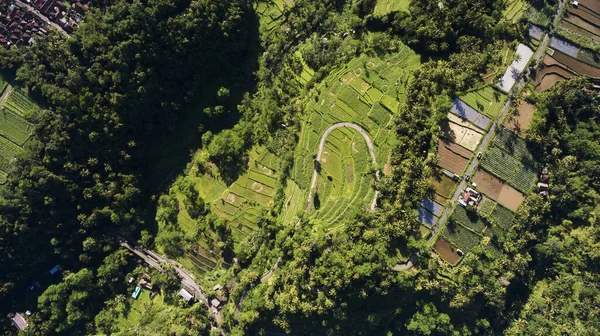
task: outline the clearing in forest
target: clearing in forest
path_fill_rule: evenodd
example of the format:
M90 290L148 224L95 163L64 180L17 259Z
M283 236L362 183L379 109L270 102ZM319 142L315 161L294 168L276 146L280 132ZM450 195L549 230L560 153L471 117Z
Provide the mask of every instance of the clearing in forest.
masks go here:
M410 0L377 0L374 10L373 15L376 16L385 16L391 13L395 12L404 11L408 11L410 3Z

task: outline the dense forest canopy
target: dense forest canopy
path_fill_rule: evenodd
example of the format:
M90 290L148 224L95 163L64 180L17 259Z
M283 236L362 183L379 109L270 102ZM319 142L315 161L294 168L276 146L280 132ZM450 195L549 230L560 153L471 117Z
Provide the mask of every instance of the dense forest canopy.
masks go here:
M502 63L512 41L523 37L527 23L502 20L508 1L412 0L406 11L394 11L376 18L373 13L378 1L304 0L274 2L234 0L179 0L169 1L117 0L93 7L69 40L54 33L27 49L0 49L0 68L12 71L47 108L30 117L36 129L0 190L0 299L0 332L11 333L10 314L35 307L28 335L121 334L219 334L210 328L215 316L200 303L187 308L179 299L175 272L167 267L164 274L143 266L116 242L121 235L175 259L183 257L200 240L214 243L225 266L198 279L209 295L216 295L215 282L223 283L228 302L224 309L222 329L234 335L271 333L346 335L383 334L434 335L516 335L544 333L593 334L600 330L599 230L597 221L600 214L600 99L590 80L578 76L527 98L538 109L525 139L551 173L552 193L548 198L531 192L516 212L511 229L501 236L486 236L452 268L432 255L414 211L430 190L430 179L439 170L435 150L454 97L482 84L487 70ZM313 103L335 88L326 80L351 61L363 56L382 61L409 47L417 53L414 69L396 80L407 89L393 97L398 103L387 126L393 139L384 176L373 179L382 162L365 174L378 192L377 211L361 211L336 223L337 230L324 230L314 218L301 213L293 226L284 224L296 159L294 155ZM257 232L240 243L234 239L234 230L201 196L196 177L213 172L228 186L253 167L252 149L261 146L279 161L273 198L256 214ZM150 276L160 299L142 307L147 315L126 328L123 315L140 307L124 296L129 288L124 279ZM27 294L26 287L55 264L63 264L64 276L34 295ZM193 224L191 235L182 228L179 217L185 210ZM390 271L409 257L413 267L405 272ZM308 68L315 74L303 82L294 80ZM265 268L276 275L263 281ZM191 152L192 162L182 169ZM492 227L491 219L480 218Z

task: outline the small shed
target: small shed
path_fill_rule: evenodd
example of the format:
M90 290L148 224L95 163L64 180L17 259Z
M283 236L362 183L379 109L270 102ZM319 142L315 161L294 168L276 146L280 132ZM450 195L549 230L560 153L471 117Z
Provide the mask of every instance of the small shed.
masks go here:
M182 288L179 292L179 294L187 303L191 303L192 302L194 298L192 294L191 294L186 290Z
M223 286L220 284L216 284L212 289L213 291L217 291L223 289Z
M215 307L219 307L221 303L218 299L214 298L211 301L211 305Z
M28 324L25 319L20 313L16 313L14 317L10 319L14 322L13 323L18 330L21 331L25 330L28 326Z

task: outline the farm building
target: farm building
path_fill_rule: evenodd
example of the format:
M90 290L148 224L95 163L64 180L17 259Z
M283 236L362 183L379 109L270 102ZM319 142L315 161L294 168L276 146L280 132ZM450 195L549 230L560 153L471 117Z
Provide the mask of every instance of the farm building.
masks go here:
M482 195L480 193L469 187L468 186L465 190L463 195L459 201L459 205L465 206L470 205L477 206L482 199Z
M179 294L188 304L192 302L194 298L193 295L186 290L182 288L179 292Z
M28 324L25 319L20 313L16 313L14 317L12 318L11 319L16 328L20 331L21 331L25 330L28 326Z

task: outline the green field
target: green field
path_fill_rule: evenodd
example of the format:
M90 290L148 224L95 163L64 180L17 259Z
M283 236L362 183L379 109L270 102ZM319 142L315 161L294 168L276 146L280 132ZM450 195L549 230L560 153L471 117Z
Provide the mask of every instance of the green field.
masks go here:
M354 59L342 68L333 71L316 89L316 96L307 98L304 108L307 113L304 118L291 176L297 188L286 193L286 199L300 195L306 197L315 164L314 157L317 153L320 139L328 127L338 122L352 122L364 128L369 134L375 145L375 154L378 165L382 165L386 161L394 140L390 122L403 100L407 84L411 77L411 72L420 66L419 56L407 47L402 47L399 52L384 59L361 57ZM372 185L375 179L373 175L368 173L373 166L365 140L359 133L352 129L343 127L334 130L326 140L317 181L317 210L312 203L311 218L329 226L366 209L372 200L374 192ZM292 209L297 213L299 208ZM285 216L290 219L294 216Z
M537 168L538 164L527 145L526 141L517 136L504 128L500 128L497 133L493 141L492 146L485 154L481 161L481 166L498 177L507 182L518 190L527 193L533 185L537 176Z
M127 298L126 309L119 316L115 323L114 327L118 330L118 334L136 334L145 335L145 331L158 330L164 330L168 329L169 334L175 335L184 333L189 328L185 327L185 322L189 323L188 316L189 314L188 309L166 303L162 294L158 294L154 298L150 299L150 290L142 289L138 299Z
M403 11L409 11L410 0L377 0L373 15L378 16L384 16L394 12Z
M455 223L455 225L447 224L443 232L443 236L461 249L465 253L469 252L472 248L479 244L481 237L466 227L459 223Z
M515 23L522 17L525 12L530 6L524 0L508 0L507 5L503 12L503 16L504 20L509 21Z
M3 101L2 106L23 117L27 117L31 116L35 112L40 110L40 107L30 98L26 89L18 86L14 86L4 102Z
M506 95L496 90L490 86L485 86L484 88L474 91L472 91L460 97L460 99L475 109L491 118L492 120L496 118L504 105L507 99Z
M497 224L504 229L507 230L511 227L513 219L514 219L514 213L508 209L498 205L494 210L492 216L493 217L497 220Z
M451 219L471 229L475 232L479 234L484 230L487 225L484 221L480 219L478 215L475 214L469 215L464 207L458 206L451 215Z
M484 215L490 216L494 210L496 206L496 202L495 202L491 199L489 197L485 197L481 204L478 212Z
M33 130L33 126L29 123L22 117L14 113L8 109L0 110L0 134L11 141L20 146L23 146L25 142L29 139Z

